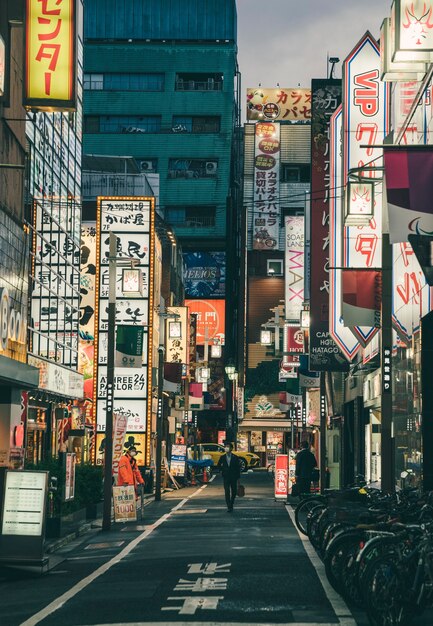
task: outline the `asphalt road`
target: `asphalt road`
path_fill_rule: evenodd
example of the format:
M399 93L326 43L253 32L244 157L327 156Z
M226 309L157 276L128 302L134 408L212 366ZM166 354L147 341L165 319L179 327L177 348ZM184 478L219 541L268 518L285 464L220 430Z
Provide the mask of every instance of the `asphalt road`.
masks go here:
M272 624L337 624L353 626L357 623L346 606L327 585L317 565L314 553L307 553L283 503L274 501L272 483L268 474L256 472L245 474L242 480L246 487L246 497L237 500L233 514L227 514L220 477L205 487L184 489L146 507L144 520L140 524L118 525L109 533L96 531L58 552L54 557L58 564L47 574L38 577L34 573L2 569L0 573L0 626L87 626L108 624L146 626L161 624L223 626L242 624L266 626Z

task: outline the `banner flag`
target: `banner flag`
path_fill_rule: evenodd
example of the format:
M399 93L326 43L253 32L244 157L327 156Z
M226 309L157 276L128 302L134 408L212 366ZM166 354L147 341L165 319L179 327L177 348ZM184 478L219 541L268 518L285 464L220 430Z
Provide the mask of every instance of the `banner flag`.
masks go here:
M382 293L381 272L373 270L353 270L343 269L342 307L344 326L348 327L359 326L374 327L379 328L381 316L381 297Z
M433 235L433 146L410 146L402 148L384 148L385 179L386 183L390 239L391 243L407 242L409 235Z

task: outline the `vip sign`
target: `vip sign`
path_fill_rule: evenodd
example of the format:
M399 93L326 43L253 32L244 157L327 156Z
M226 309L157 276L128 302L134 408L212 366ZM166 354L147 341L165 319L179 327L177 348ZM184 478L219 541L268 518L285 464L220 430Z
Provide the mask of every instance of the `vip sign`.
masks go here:
M366 167L363 175L374 180L382 176L383 173L368 169L376 164L371 162L381 156L382 151L374 148L377 144L382 144L389 128L388 109L388 97L387 84L380 82L380 59L379 46L368 31L344 61L343 70L343 185L347 183L349 170ZM381 267L382 201L382 182L376 182L375 189L374 216L367 226L344 228L344 240L343 261L344 267L370 269ZM353 332L364 347L378 330L374 328L355 326Z
M329 247L330 255L329 290L329 306L330 310L329 321L330 334L347 359L351 361L360 349L360 345L350 330L343 325L342 312L342 255L341 234L343 230L343 215L341 194L334 193L330 203L330 227L329 231L330 239ZM331 189L341 189L342 156L341 145L342 123L342 111L341 106L332 116L330 124L330 171ZM330 350L335 350L335 346L329 346Z
M420 319L430 311L431 297L430 291L418 261L409 242L402 242L393 246L393 325L400 338L407 342L411 340L413 333L418 330Z
M304 217L300 216L285 216L285 320L299 320L304 299L304 270L305 258L304 235Z
M75 0L26 0L26 63L24 105L28 108L49 111L72 111L76 109L76 69L77 65L76 50L76 28L77 16Z
M278 250L280 210L280 202L279 198L280 192L280 123L264 123L258 122L255 127L254 187L253 234L253 250Z

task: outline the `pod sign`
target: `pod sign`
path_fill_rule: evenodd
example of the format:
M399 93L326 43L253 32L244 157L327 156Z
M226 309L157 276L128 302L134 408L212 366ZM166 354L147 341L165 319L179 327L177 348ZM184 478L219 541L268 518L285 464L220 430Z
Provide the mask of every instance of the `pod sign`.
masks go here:
M9 341L16 343L24 344L26 339L26 318L24 306L21 306L21 310L14 308L7 289L2 287L0 290L0 350L3 351L7 349Z

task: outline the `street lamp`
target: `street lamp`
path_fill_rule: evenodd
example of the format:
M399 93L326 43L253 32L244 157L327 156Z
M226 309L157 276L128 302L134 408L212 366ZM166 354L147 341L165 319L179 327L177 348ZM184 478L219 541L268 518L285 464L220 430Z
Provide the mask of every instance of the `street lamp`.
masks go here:
M108 331L107 368L106 401L106 419L104 465L104 494L102 530L110 530L111 526L112 473L113 453L113 420L114 398L114 377L116 342L116 289L117 267L125 264L133 270L135 265L139 263L138 259L122 257L117 257L117 237L113 232L109 232L109 253L108 257L109 267L109 291L108 314ZM129 280L125 281L125 287L139 288L139 278L137 282Z

